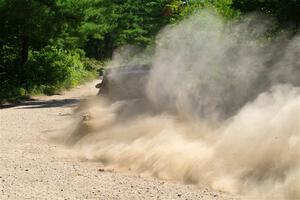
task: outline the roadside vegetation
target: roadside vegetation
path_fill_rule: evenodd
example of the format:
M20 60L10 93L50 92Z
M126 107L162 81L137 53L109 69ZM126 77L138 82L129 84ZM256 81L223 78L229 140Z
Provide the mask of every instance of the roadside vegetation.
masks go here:
M128 44L145 48L153 43L155 36L161 28L169 24L175 23L201 9L206 8L214 10L222 15L227 19L239 18L242 14L256 11L272 17L275 21L274 32L283 31L289 31L294 34L299 30L300 20L300 0L154 0L145 1L141 0L0 0L0 99L13 99L40 93L53 94L63 89L68 89L97 76L97 71L105 62L111 58L114 50Z

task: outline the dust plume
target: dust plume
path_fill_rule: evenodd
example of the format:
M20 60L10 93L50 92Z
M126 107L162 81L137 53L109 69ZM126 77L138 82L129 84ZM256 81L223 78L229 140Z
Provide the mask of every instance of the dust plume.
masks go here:
M300 199L300 65L300 36L291 37L284 34L269 40L263 39L266 32L270 30L272 24L269 20L257 15L246 16L239 21L229 22L207 11L203 11L178 24L167 27L157 36L155 53L152 58L152 67L145 89L147 98L110 101L102 97L91 100L78 109L78 113L89 113L86 120L78 120L74 129L65 135L64 141L77 151L79 156L84 159L99 161L107 167L160 178L195 184L207 184L216 189L264 199Z

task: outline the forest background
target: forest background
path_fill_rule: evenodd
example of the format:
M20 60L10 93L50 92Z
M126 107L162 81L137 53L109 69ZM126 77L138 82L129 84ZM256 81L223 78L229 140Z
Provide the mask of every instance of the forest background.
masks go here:
M235 20L247 13L258 12L271 17L275 22L273 28L265 38L268 39L279 32L287 32L292 35L298 33L300 22L300 0L22 0L21 0L0 0L0 99L17 99L37 94L54 94L61 90L73 87L97 76L100 68L111 58L115 50L125 45L132 45L144 50L153 47L156 34L165 26L175 24L196 12L201 12L202 9L209 9L220 14L227 20Z

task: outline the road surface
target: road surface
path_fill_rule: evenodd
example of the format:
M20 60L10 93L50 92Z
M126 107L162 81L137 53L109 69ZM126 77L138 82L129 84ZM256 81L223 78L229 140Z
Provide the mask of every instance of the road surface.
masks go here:
M93 86L97 83L94 81L79 87L60 95L35 97L35 100L26 102L16 105L8 105L0 110L0 199L94 199L101 199L105 200L114 199L126 199L130 200L139 199L160 199L167 200L175 199L192 200L197 199L210 200L223 200L238 199L235 196L217 191L213 191L208 187L202 187L190 185L183 185L179 183L169 182L152 178L143 178L137 175L130 175L109 170L103 170L98 162L86 162L78 160L73 156L62 146L48 142L42 139L44 135L61 128L67 121L71 119L72 112L80 100L88 98L89 96L96 95L97 91Z

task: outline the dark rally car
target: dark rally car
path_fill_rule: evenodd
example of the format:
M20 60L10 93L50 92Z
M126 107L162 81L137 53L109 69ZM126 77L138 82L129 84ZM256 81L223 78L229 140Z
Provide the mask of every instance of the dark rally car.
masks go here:
M151 65L129 65L125 66L122 66L114 68L107 69L103 71L102 75L102 79L100 83L95 86L99 89L98 95L102 95L114 101L117 100L131 99L140 98L144 98L146 94L145 93L145 87L148 80L150 69L151 71Z

